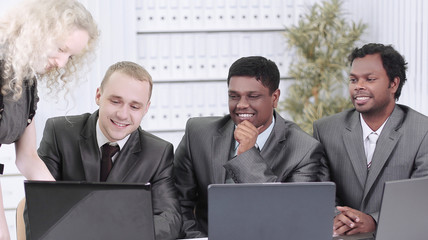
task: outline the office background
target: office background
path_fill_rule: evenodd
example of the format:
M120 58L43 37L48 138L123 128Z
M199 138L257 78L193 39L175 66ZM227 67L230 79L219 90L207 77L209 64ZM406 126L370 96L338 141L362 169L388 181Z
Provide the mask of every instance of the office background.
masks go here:
M127 60L134 61L144 66L152 75L154 83L151 108L141 123L144 129L173 143L176 148L184 132L185 123L189 117L200 116L223 115L228 113L226 80L228 68L232 62L243 56L262 55L276 62L280 69L281 75L280 87L282 96L287 95L287 86L294 81L287 76L288 66L293 59L293 53L287 46L286 41L282 34L284 27L294 25L311 4L322 1L316 0L80 0L90 11L98 23L101 31L101 37L95 61L91 63L91 70L74 86L70 86L70 94L65 96L61 92L58 97L47 94L39 84L39 94L41 98L36 116L37 138L39 143L42 136L44 125L47 118L60 115L71 115L94 111L98 108L95 103L95 92L105 72L110 65L118 61ZM425 78L428 74L428 14L428 1L420 0L344 0L343 7L349 21L361 21L368 25L359 45L370 42L378 42L392 45L405 56L408 63L408 81L403 88L399 103L405 104L428 116L428 82ZM5 173L0 179L3 190L4 202L12 239L15 239L15 209L18 202L24 195L23 178L14 165L15 158L13 145L2 145L0 149L0 162L5 163ZM0 15L18 1L0 0Z

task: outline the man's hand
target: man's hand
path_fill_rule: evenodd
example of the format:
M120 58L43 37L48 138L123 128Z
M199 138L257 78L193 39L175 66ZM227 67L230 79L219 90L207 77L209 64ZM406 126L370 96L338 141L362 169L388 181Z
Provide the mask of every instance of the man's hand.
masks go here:
M342 207L338 206L337 208L341 213L334 218L333 233L334 236L343 235L351 235L359 233L366 233L375 231L376 227L376 223L374 219L369 215L357 210L347 207Z
M255 146L259 131L263 126L261 126L257 128L250 122L246 120L237 125L237 126L234 132L234 137L235 139L239 144L237 151L237 155L238 155L246 151Z

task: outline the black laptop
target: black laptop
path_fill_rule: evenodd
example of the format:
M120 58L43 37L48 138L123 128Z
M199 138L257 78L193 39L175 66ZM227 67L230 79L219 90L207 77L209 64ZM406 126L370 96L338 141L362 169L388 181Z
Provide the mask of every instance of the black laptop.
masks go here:
M31 240L92 240L96 239L111 240L124 239L155 240L154 233L153 214L150 184L110 183L69 182L31 181L24 181Z

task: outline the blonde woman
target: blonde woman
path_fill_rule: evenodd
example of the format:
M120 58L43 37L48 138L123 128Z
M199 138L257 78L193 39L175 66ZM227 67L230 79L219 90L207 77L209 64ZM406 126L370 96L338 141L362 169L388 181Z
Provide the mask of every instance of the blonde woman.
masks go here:
M92 53L99 34L97 26L91 15L82 4L74 0L27 0L5 14L0 19L0 84L1 88L0 101L0 144L8 144L15 143L16 155L16 164L19 170L27 179L38 180L54 180L47 168L37 155L36 148L36 136L33 118L35 114L38 100L37 91L38 83L41 87L45 85L51 90L62 89L67 83L76 77L75 72L83 67ZM0 190L0 240L10 239L4 213L2 197ZM0 166L1 173L4 166Z

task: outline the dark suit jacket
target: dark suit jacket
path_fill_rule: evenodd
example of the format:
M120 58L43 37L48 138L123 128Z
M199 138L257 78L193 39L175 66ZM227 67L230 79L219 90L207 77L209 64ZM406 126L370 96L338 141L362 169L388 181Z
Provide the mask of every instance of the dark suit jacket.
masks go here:
M207 188L209 184L225 183L226 169L235 182L242 183L313 181L318 181L317 176L319 165L319 161L323 154L320 143L304 132L295 124L282 118L279 114L275 113L275 125L261 152L254 147L246 152L231 159L230 154L231 147L234 142L234 124L229 115L222 118L218 117L208 117L188 119L185 134L176 151L174 165L176 180L183 217L183 230L187 237L201 237L207 235Z
M152 198L156 239L176 239L181 226L181 219L173 175L173 145L139 128L131 134L128 140L120 151L106 182L141 183L151 182L152 188ZM96 137L96 123L98 116L98 110L94 113L72 116L51 118L47 120L42 140L38 150L38 154L48 167L56 180L85 181L100 181L100 155Z
M377 221L382 198L384 182L388 181L428 176L428 118L406 106L396 105L394 110L384 127L379 137L372 160L372 164L368 172L366 165L366 158L364 150L363 136L359 113L354 108L332 116L324 118L314 123L314 137L324 145L327 156L322 162L321 180L336 182L337 204L351 207L371 215Z

